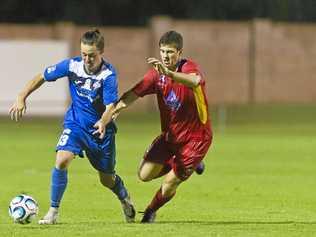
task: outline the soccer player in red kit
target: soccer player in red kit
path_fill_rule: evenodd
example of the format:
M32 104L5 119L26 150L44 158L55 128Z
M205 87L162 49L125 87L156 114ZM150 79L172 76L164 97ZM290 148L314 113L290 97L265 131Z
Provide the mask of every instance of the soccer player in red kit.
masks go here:
M148 58L147 61L152 67L134 87L123 94L113 111L106 117L109 121L114 118L125 108L140 97L150 94L156 94L160 111L161 127L162 132L153 142L145 154L140 166L138 173L140 180L146 182L162 176L165 176L161 186L146 209L141 222L146 223L154 222L157 210L174 197L179 184L188 179L195 170L200 171L203 167L202 159L204 158L212 142L212 135L211 124L208 112L208 105L205 92L205 80L197 64L191 60L181 58L183 43L182 35L174 31L168 31L161 37L159 42L161 61L155 58Z

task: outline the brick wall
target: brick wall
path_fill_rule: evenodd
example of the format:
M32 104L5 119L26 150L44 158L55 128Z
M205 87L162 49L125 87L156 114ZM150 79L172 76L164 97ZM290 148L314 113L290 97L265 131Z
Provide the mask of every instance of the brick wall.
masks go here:
M149 68L146 64L146 56L158 56L158 41L161 34L170 29L174 29L182 33L184 37L184 56L192 59L199 63L207 79L207 91L210 104L240 104L252 102L259 103L282 102L308 103L316 102L316 80L312 78L316 72L316 24L301 24L275 23L265 20L256 20L252 22L224 22L175 20L168 17L153 17L148 27L143 28L137 27L105 27L99 28L105 36L106 45L105 56L118 70L120 93L131 87L145 72ZM69 55L75 55L79 53L79 41L81 34L91 27L76 26L69 23L60 23L53 25L24 25L0 24L0 39L66 39L71 45ZM153 108L155 103L153 96L140 101L134 108Z
M315 77L316 69L316 25L312 24L296 24L274 23L267 21L259 21L255 23L256 46L255 65L255 86L254 88L255 102L259 103L264 102L316 102L316 81Z

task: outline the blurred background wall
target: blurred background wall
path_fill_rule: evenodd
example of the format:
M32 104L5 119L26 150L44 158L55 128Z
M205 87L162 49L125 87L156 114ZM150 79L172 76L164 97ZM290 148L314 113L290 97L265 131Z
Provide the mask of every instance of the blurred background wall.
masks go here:
M45 1L32 8L33 1L1 1L0 45L7 48L13 40L17 45L27 42L34 42L28 53L21 51L11 51L13 58L2 57L0 62L5 72L4 83L11 86L1 87L0 104L0 113L6 112L9 102L14 100L16 94L31 77L32 73L24 73L19 64L35 74L43 71L44 67L57 62L63 58L79 54L79 41L81 34L93 27L98 27L105 36L106 42L105 57L118 69L120 94L129 88L140 79L148 68L145 61L147 56L158 56L158 40L162 33L171 29L179 31L184 37L184 57L191 58L200 64L207 81L207 91L210 104L216 105L237 104L288 103L316 103L316 81L314 77L316 70L316 32L315 15L310 10L316 7L314 1L248 1L244 0L236 1L197 1L194 6L190 1L181 1L181 5L176 1L100 1L96 2L92 1L72 1ZM153 97L147 97L133 107L142 110L151 110L155 105ZM55 97L59 104L67 104L67 90L63 90L62 94ZM48 93L30 97L42 101L48 100L52 102L53 97L46 98ZM13 65L23 74L14 73L6 65ZM40 41L52 43L46 48L40 48ZM50 85L50 90L60 93L61 89ZM62 44L61 48L51 45Z

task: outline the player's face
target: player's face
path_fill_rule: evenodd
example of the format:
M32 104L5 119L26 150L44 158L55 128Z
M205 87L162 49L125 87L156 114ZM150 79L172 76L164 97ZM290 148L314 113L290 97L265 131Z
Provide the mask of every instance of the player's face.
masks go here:
M81 43L81 55L84 62L85 68L87 71L92 73L96 72L99 68L102 62L102 53L97 49L95 45L89 45Z
M168 69L174 70L176 67L177 62L180 60L180 55L181 57L182 50L178 50L173 44L161 44L160 47L160 54L162 62Z

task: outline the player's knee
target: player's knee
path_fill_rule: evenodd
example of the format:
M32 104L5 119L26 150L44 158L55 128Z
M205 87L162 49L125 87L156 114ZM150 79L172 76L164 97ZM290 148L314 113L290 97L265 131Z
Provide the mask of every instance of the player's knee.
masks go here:
M141 181L146 182L148 182L152 180L152 178L145 173L140 171L138 173L138 177Z
M55 164L56 168L63 170L63 169L67 169L70 163L74 157L74 155L72 153L68 152L58 152L56 157L56 161Z
M69 162L67 159L57 159L55 164L56 168L62 170L67 169Z

